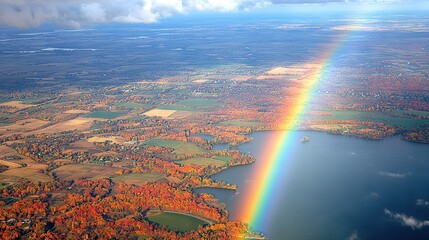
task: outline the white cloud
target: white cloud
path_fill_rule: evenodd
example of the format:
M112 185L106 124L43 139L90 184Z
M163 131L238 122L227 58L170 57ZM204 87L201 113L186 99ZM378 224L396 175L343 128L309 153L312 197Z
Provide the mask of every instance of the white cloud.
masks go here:
M88 4L82 4L81 6L82 16L91 22L105 22L106 20L106 13L99 3L90 3Z
M415 218L414 217L405 215L406 214L394 213L392 212L387 209L385 209L384 212L385 214L394 219L400 222L403 226L407 226L412 228L413 229L421 229L421 228L429 226L429 221L427 220L422 221Z
M154 23L165 17L171 16L175 14L185 14L196 11L217 11L222 12L239 10L265 6L271 3L266 0L129 0L125 1L117 0L0 0L0 24L18 27L33 27L38 26L46 22L52 22L63 25L78 27L88 24L110 22L145 23Z
M384 171L383 172L379 172L380 177L381 176L395 178L403 178L407 176L411 175L413 174L409 172L405 173L396 173Z
M429 204L429 202L423 199L417 199L416 204L416 205L421 206L428 206Z
M380 194L376 192L371 192L367 197L367 199L376 199L380 198Z
M354 231L349 237L348 236L346 240L358 240L359 238L357 232L358 231Z

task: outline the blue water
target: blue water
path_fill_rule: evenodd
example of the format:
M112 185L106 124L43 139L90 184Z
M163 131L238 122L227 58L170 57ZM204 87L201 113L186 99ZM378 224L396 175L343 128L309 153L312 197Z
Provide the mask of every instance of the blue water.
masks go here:
M317 132L298 131L293 133L291 151L280 170L281 174L278 180L270 201L265 208L265 213L260 224L255 230L262 231L269 239L429 239L429 222L423 222L429 218L429 145L406 142L397 137L391 137L380 141L366 140ZM230 212L230 219L237 219L237 205L244 203L242 192L256 184L255 172L264 160L262 154L264 143L275 133L271 132L258 132L251 134L255 141L238 146L241 151L254 155L257 160L255 164L230 168L212 177L238 185L237 192L217 189L198 189L197 192L208 192L214 194L219 200L227 203L227 208ZM301 143L300 139L305 135L311 138L311 142Z

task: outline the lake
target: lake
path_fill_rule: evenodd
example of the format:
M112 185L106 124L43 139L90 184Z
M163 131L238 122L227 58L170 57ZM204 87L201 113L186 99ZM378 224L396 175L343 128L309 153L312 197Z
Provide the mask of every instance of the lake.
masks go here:
M254 230L262 232L270 239L429 239L429 187L429 145L419 144L403 141L397 136L375 141L309 131L294 131L292 135L291 151L276 187L262 223ZM237 147L243 152L252 154L257 159L255 164L230 168L214 176L213 179L226 181L237 185L237 192L219 189L196 189L197 192L213 193L222 202L226 202L231 220L238 219L237 207L244 202L242 192L254 185L257 180L254 173L263 164L262 151L267 140L273 137L276 132L255 132L250 135L255 140ZM311 141L304 143L299 142L304 135L310 137Z

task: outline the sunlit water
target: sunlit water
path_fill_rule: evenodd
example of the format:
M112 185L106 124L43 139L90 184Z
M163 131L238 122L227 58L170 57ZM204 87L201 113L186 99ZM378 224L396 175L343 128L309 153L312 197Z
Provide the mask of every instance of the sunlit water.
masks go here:
M292 151L282 175L276 186L272 201L266 208L267 213L262 225L257 230L262 232L271 239L429 239L429 223L422 222L429 219L429 145L405 142L396 136L379 141L366 140L315 132L298 131L293 134ZM237 219L237 205L244 203L243 194L244 190L253 186L257 180L250 174L262 164L262 150L267 139L273 136L274 132L259 132L251 134L255 141L239 146L240 151L252 153L258 160L254 165L234 167L212 177L215 179L237 184L238 188L237 192L217 189L198 189L197 192L208 192L214 194L219 200L227 203L231 219ZM301 143L300 139L305 135L311 138L311 142Z

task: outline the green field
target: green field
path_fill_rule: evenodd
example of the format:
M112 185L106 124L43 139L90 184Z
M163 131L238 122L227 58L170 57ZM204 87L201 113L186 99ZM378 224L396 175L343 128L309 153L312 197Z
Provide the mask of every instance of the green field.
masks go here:
M12 113L0 113L0 118L5 119L7 119L12 118L16 116L16 114Z
M159 109L170 110L187 111L189 111L194 112L198 110L195 109L190 107L177 105L161 105L156 107Z
M192 158L179 162L181 163L188 164L192 164L204 166L212 165L219 166L225 165L226 163L225 161L219 160L212 158Z
M216 160L220 160L223 161L228 162L232 160L233 160L233 158L229 156L216 156L215 158Z
M14 101L14 99L7 98L5 99L0 99L0 104L3 103L7 102Z
M253 122L238 120L231 120L229 121L225 121L218 123L221 125L239 126L247 127L263 125L265 123L259 122Z
M42 99L34 98L23 98L18 100L21 101L25 104L33 104L33 103L38 101Z
M148 182L153 182L165 176L161 173L135 173L131 174L117 175L113 177L113 180L116 181L124 182L128 184L142 185Z
M136 115L137 116L132 116L127 119L129 119L134 121L139 120L141 120L147 118L146 116Z
M217 157L209 158L190 158L182 161L179 163L189 164L193 164L203 166L213 165L217 166L221 166L225 165L234 158L227 156L222 157L220 156L215 156Z
M37 101L40 99L34 98L21 98L17 99L9 98L2 98L4 99L0 99L0 104L2 103L14 101L21 101L25 104L32 104L32 103Z
M117 112L99 111L95 111L91 113L90 113L84 116L87 118L96 118L111 119L118 118L116 117L122 116L126 114L125 112Z
M168 212L161 212L161 213L151 216L148 217L148 220L159 225L164 226L168 229L172 231L183 232L195 230L201 225L205 225L209 223L198 218L178 213Z
M148 104L139 103L131 102L127 102L118 104L120 106L124 108L126 108L130 110L135 110L144 109L146 110L152 107L154 105Z
M213 106L218 104L216 100L210 99L187 99L185 100L179 101L177 104L179 105L191 107L195 107L199 108L200 107L205 108Z
M155 139L150 139L143 143L143 145L150 146L159 146L164 147L171 148L175 150L175 153L180 154L189 153L194 154L206 152L207 151L203 149L192 143L182 142L173 140Z
M369 112L347 111L332 111L333 115L331 116L326 116L319 119L324 120L350 120L365 121L369 121L382 122L389 125L404 129L415 129L424 124L429 124L429 119L415 119L404 117L398 117L376 112Z

